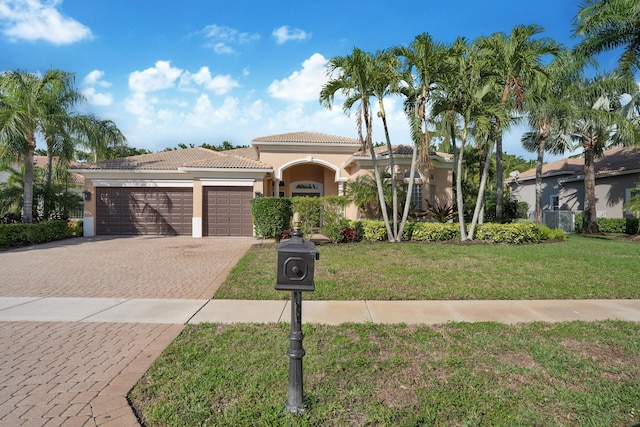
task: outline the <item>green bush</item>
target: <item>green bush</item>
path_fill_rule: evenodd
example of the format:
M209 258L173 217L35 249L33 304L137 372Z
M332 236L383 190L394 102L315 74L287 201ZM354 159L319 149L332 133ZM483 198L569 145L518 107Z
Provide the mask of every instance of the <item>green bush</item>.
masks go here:
M540 234L539 227L534 224L510 223L506 224L488 223L478 225L475 237L477 240L481 240L493 243L507 243L511 244L536 243L540 241Z
M69 226L68 221L58 220L53 221L49 221L32 224L23 224L19 223L11 224L0 224L0 249L20 247L60 240L74 236L74 228Z
M619 233L634 234L638 233L638 218L597 218L596 220L599 231L605 233ZM583 214L576 214L575 219L575 232L582 232L583 218Z
M625 218L626 220L625 234L636 234L640 233L640 220L637 218Z
M405 224L402 235L402 239L405 240L411 240L412 238L414 228L416 223L407 221Z
M439 241L445 241L460 238L459 227L457 223L424 222L416 223L413 227L412 240L421 241L428 241L432 242Z
M300 227L306 239L310 239L313 233L313 229L318 227L320 222L322 209L322 203L321 198L304 196L291 197L292 207L292 211L300 214L301 225Z
M262 238L274 238L279 241L281 234L290 227L292 212L292 204L291 199L275 197L260 197L251 200L251 208L256 236Z
M372 220L363 220L361 222L363 230L363 239L370 241L383 241L388 239L388 235L384 221Z
M559 229L551 229L548 227L543 225L538 227L539 240L566 240L567 237L565 232Z
M353 241L358 241L358 242L363 240L364 236L364 227L361 220L350 220L348 223L348 227L354 230L355 234Z
M320 232L329 238L330 241L336 243L344 241L344 230L348 227L349 223L344 216L344 208L346 204L346 198L339 196L328 196L320 198L321 208L322 225Z

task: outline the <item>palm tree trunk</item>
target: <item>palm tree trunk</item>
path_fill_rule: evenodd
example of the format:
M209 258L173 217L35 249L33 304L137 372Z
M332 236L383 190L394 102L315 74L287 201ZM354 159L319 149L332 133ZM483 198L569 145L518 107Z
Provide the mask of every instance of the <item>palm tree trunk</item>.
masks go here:
M380 100L380 112L383 123L389 160L389 166L391 175L392 197L393 223L392 231L393 233L392 240L398 242L401 240L398 234L398 205L397 188L395 164L386 118L383 104Z
M480 213L484 204L484 197L487 179L488 177L490 162L490 160L492 149L489 149L482 170L481 178L478 195L470 229L467 239L472 241L475 231L476 225L478 221Z
M33 168L35 148L36 144L34 136L28 138L28 147L25 159L24 189L23 204L22 223L33 223Z
M538 225L542 225L542 172L543 168L544 154L546 142L546 136L541 135L539 139L538 145L537 156L536 171L535 186L535 223Z
M458 218L459 222L461 239L462 241L467 240L464 217L464 209L462 191L462 173L463 157L464 149L466 138L464 134L467 130L463 130L463 135L461 139L461 145L458 153L456 173L456 194L458 213Z
M584 169L584 195L585 201L583 221L583 233L590 234L594 234L599 232L597 221L596 201L595 192L595 167L594 163L595 159L595 154L593 144L590 140L584 147L584 156L585 160Z
M496 140L496 223L502 223L503 219L503 185L502 142L502 130L498 129L498 134Z
M402 239L404 228L406 224L407 219L410 206L411 197L413 189L414 181L413 177L415 173L417 158L417 147L414 143L414 145L412 153L412 157L410 171L410 177L406 196L402 219L400 225L398 235L399 237L398 242Z

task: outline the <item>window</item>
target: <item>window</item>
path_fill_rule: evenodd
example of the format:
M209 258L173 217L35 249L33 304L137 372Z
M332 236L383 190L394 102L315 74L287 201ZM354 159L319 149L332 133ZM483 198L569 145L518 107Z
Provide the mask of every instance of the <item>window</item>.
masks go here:
M550 198L550 210L556 211L559 210L559 199L560 199L559 195L555 194L557 195L552 195Z
M422 184L415 184L415 182L412 188L411 200L411 204L414 211L421 211L422 209Z

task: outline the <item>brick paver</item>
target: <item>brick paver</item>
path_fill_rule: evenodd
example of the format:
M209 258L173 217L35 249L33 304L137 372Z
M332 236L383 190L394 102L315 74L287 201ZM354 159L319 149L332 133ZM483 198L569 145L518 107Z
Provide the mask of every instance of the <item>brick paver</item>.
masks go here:
M114 426L123 427L140 425L126 399L127 394L155 359L180 332L184 325L72 322L0 322L0 427L31 426ZM199 299L211 298L234 264L254 242L251 238L134 237L126 238L95 238L73 239L9 251L0 252L0 297L53 297Z
M220 282L235 263L254 242L253 238L243 237L224 238L160 237L137 236L133 237L108 238L102 237L73 239L4 252L0 252L0 296L23 297L75 297L196 299L211 298Z
M183 325L82 323L0 322L0 361L1 371L0 400L0 426L65 426L69 425L88 426L116 425L121 426L137 426L138 422L127 402L126 395L159 354L182 331Z

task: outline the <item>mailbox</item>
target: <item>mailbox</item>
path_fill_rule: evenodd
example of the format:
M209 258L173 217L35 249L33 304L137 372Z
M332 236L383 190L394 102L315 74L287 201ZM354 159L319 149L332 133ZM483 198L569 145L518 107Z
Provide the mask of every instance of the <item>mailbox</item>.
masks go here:
M314 276L314 268L315 260L319 260L319 253L313 243L302 240L302 233L297 226L291 234L291 239L281 243L276 249L278 253L277 274L277 278L275 286L275 290L300 291L315 291Z

